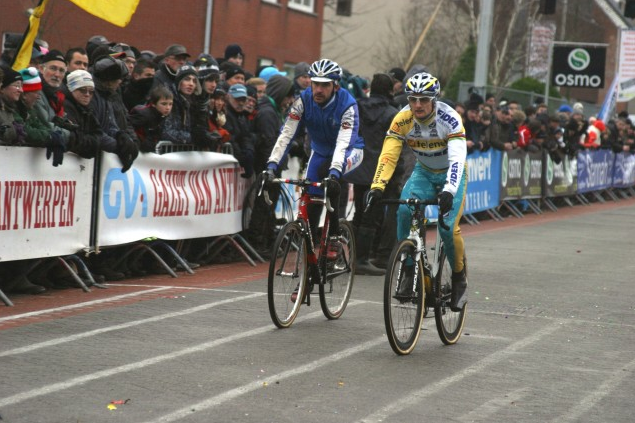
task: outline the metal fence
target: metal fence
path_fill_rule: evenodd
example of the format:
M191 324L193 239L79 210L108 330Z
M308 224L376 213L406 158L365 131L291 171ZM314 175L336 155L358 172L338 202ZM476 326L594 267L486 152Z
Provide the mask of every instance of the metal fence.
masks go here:
M534 105L539 102L544 102L544 94L539 94L532 92L522 91L509 88L492 86L485 86L485 92L494 94L498 103L503 98L516 101L524 108L530 105ZM568 102L566 98L549 97L548 105L549 113L555 113L561 105L566 104L572 106L574 103L579 102L584 105L584 114L586 117L598 115L602 105L598 105L575 100ZM469 90L474 86L474 82L460 82L458 98L460 102L467 102L469 98Z

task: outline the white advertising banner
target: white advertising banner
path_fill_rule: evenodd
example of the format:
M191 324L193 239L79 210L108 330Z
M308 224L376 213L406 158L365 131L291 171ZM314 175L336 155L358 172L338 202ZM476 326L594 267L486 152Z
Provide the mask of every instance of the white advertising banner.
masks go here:
M617 102L625 102L630 100L635 97L635 30L622 30L621 35L619 53L618 75L617 92Z
M91 222L92 196L94 161L83 159L71 153L65 153L62 166L53 167L50 160L46 160L44 149L40 148L1 146L0 151L0 261L6 261L45 257L51 257L73 254L89 246Z
M116 155L108 153L103 154L100 181L98 235L97 245L110 246L132 242L151 237L169 240L174 240L232 234L242 230L242 211L244 196L251 182L239 176L242 170L233 156L219 153L189 151L159 155L151 153L141 154L126 173L121 173L121 165Z

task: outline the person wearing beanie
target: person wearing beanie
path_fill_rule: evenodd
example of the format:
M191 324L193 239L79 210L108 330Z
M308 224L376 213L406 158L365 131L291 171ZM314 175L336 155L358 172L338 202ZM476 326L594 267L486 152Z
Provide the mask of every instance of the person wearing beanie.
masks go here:
M68 74L67 79L68 94L64 104L68 120L75 125L75 141L68 146L70 151L86 159L94 158L103 145L103 150L113 152L116 145L116 140L112 137L104 133L93 112L91 103L95 93L95 86L93 78L91 74L84 70L78 69Z
M39 72L35 67L30 67L19 71L22 78L22 94L18 102L15 117L16 121L23 125L26 136L26 145L34 147L47 147L51 139L51 131L50 127L39 120L33 111L33 109L41 94L42 88L42 84Z
M192 111L194 95L200 95L202 91L198 78L197 70L192 65L184 65L178 70L174 80L177 93L174 98L173 108L166 120L163 132L163 138L177 144L189 144L193 143L192 130L193 130Z
M275 66L267 66L260 71L259 76L261 78L267 82L272 76L277 75L286 76L287 74L286 72L282 72L278 70Z
M286 111L293 101L294 97L293 83L285 76L281 75L273 75L266 86L265 95L258 100L258 113L255 120L255 131L258 137L257 146L254 157L254 171L260 173L266 169L267 161L275 144L281 127L284 123L286 115Z
M20 73L15 71L9 67L1 66L0 71L3 75L0 90L0 143L3 145L23 145L26 140L26 135L22 124L18 124L15 119L16 110L18 101L22 93L22 77Z
M255 133L257 137L256 147L254 153L254 171L260 173L266 169L267 161L276 142L281 127L284 123L287 109L294 99L294 87L292 81L285 76L275 75L268 80L265 93L258 101L258 112L255 119ZM273 202L272 206L267 205L262 196L256 198L249 229L245 234L252 244L261 255L268 256L270 248L275 240L275 219L275 206L280 193L279 184L269 188L269 194Z
M224 70L225 76L225 85L228 91L232 85L237 84L245 84L245 71L241 67L237 65L232 63L226 62L221 66L221 70Z
M578 102L575 102L572 108L572 113L576 113L582 115L584 115L584 106L582 103Z
M233 63L239 67L242 67L244 62L244 54L242 48L237 44L231 44L226 47L224 55L224 60L228 62Z
M356 212L353 218L354 227L358 228L356 232L358 252L356 274L367 275L382 275L391 250L391 246L396 240L396 222L392 219L384 219L384 209L380 207L373 208L370 213L364 214L364 195L370 188L384 140L385 135L397 111L391 104L394 87L394 78L390 74L378 73L373 76L370 86L370 97L357 99L360 118L360 134L365 140L364 159L358 169L347 176L344 180L353 184L354 200ZM400 158L395 173L383 194L389 198L398 198L404 167L403 158ZM376 244L376 234L381 234L374 262L370 261L372 254L372 246ZM388 211L396 213L396 206L389 206ZM375 261L379 266L375 266Z
M311 82L309 74L309 64L305 62L299 62L294 68L294 78L293 82L294 86L294 94L296 98L298 97L303 90L309 87Z
M217 88L212 95L210 101L207 119L208 125L208 130L211 132L217 132L220 136L218 150L222 150L220 147L231 141L231 134L223 127L226 123L226 113L225 109L227 92L220 88Z
M393 81L393 90L392 90L394 94L401 93L403 84L403 80L406 78L406 74L405 70L399 67L394 67L388 71L388 75L390 75Z
M122 165L122 172L126 172L138 155L138 140L132 127L129 123L127 109L119 92L119 88L127 71L125 64L121 60L108 56L96 61L93 68L94 90L90 105L93 113L100 125L103 132L110 137L110 142L102 142L99 147L104 151L114 153L118 155Z
M42 123L48 126L53 125L53 132L61 135L61 146L58 148L66 148L72 141L73 133L68 128L65 122L65 114L64 106L65 94L63 88L63 82L67 69L67 64L64 54L58 50L52 49L47 52L42 58L38 68L40 75L42 86L41 94L33 107L33 112Z

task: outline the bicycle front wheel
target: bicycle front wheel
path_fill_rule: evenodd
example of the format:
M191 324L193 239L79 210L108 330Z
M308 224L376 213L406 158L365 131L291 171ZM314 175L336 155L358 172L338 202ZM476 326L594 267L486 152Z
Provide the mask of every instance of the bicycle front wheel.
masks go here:
M306 240L301 225L296 222L285 224L276 239L270 264L268 279L268 300L270 315L274 324L279 328L286 328L291 325L297 316L306 291L308 273Z
M328 261L323 257L320 259L323 264L322 273L324 279L320 286L320 302L323 313L330 320L338 319L344 311L347 305L351 295L354 278L356 261L356 249L354 232L351 224L344 219L340 219L339 224L339 238L342 245L342 251L336 261Z
M389 260L385 278L384 295L384 316L386 331L390 345L395 353L399 355L408 355L414 348L420 335L423 318L423 305L424 293L422 281L423 276L421 263L415 261L416 247L412 240L403 240L394 248Z
M455 312L451 310L450 306L452 285L451 281L452 269L445 253L445 249L442 245L438 257L438 270L433 280L433 292L435 304L434 308L437 331L443 343L447 345L455 344L461 336L464 324L467 307L466 304L460 312Z

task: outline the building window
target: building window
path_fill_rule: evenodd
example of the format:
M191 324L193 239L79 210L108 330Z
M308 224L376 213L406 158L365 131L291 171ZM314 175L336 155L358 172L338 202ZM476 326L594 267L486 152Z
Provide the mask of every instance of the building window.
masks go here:
M268 3L277 4L280 2L277 0L260 0L263 2Z
M352 13L352 0L337 0L336 13L336 15L341 16L348 16L350 17Z
M314 6L315 0L289 0L288 4L289 8L309 13L314 13Z

